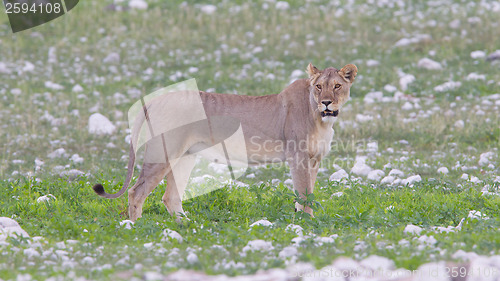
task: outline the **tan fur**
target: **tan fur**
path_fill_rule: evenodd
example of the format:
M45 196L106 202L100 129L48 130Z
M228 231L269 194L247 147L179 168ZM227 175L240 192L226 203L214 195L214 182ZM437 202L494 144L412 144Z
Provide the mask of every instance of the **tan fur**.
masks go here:
M240 121L246 144L236 143L227 143L228 154L241 156L241 161L247 161L251 165L286 161L290 168L294 188L304 197L306 193L312 193L321 159L329 152L333 133L332 125L343 104L349 99L350 89L357 73L356 65L348 64L340 70L333 68L320 70L309 63L307 70L309 78L295 81L279 94L263 96L245 96L199 92L209 124L215 116L225 116ZM188 182L189 176L194 165L194 147L211 147L214 143L214 139L222 138L222 132L202 130L184 130L181 136L182 143L169 143L169 154L180 160L175 163L168 162L164 164L145 163L135 185L129 189L129 216L133 222L142 215L142 206L146 198L165 176L168 184L162 201L171 215L183 215L182 196ZM100 195L107 198L114 198L124 193L132 176L135 156L131 148L127 181L117 194L106 194L101 187L93 189ZM150 140L145 147L145 159L155 153ZM312 209L296 203L296 208L313 215ZM182 177L172 175L177 171L181 171ZM154 104L150 104L148 108L154 108ZM246 151L246 155L240 155L242 151ZM243 144L246 150L240 149ZM298 145L306 143L305 147Z

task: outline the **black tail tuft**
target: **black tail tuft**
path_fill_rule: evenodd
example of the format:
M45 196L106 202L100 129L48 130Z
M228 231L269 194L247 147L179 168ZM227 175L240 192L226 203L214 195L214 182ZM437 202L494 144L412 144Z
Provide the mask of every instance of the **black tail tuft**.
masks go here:
M96 184L93 186L93 190L99 195L101 195L105 194L105 192L104 188L102 184Z

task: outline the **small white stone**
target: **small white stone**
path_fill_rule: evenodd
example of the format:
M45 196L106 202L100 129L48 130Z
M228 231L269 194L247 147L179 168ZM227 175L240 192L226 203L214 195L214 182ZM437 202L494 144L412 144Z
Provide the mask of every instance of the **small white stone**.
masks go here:
M441 174L445 174L445 175L449 173L449 171L447 167L441 167L436 171Z
M179 243L182 243L183 241L183 237L177 232L173 230L167 229L166 228L163 232L163 239L162 237L161 241L168 241L172 239L176 239Z
M329 178L330 181L340 181L345 178L348 178L349 176L347 172L343 169L341 169L332 174Z
M389 176L393 176L401 178L404 177L404 172L400 171L402 170L397 169L393 169L389 172Z
M115 131L116 127L112 124L110 120L103 115L99 113L93 113L89 118L88 125L88 129L89 133L97 135L107 135L111 134Z
M388 184L386 185L392 184L395 180L396 178L394 176L390 176L390 175L385 177L381 180L381 184Z
M370 167L365 163L367 158L366 157L358 156L357 156L353 167L350 172L359 176L367 176L373 169Z
M479 51L474 51L470 53L471 58L475 59L479 59L484 58L486 57L486 53L484 51L478 50Z
M206 14L210 15L215 13L217 11L217 7L214 5L207 4L209 5L204 5L200 8L203 13Z
M415 175L408 177L409 178L403 180L402 183L402 185L410 185L410 186L417 182L420 182L422 179L420 175Z
M40 196L37 200L36 199L37 203L48 202L52 200L56 200L56 197L55 196L51 194L46 194L48 195Z
M130 220L124 220L119 223L120 226L124 226L125 229L132 229L132 227L134 224L134 222Z
M411 234L419 235L423 230L421 227L411 224L410 224L406 226L404 230L404 233Z
M133 9L137 9L144 10L148 8L148 3L146 1L142 0L130 0L129 5L130 8Z
M465 124L463 120L457 120L454 124L454 125L457 129L461 129L464 128Z
M278 1L275 6L277 10L286 10L290 8L290 4L288 2L284 1Z
M255 222L250 225L251 228L255 226L271 226L274 224L269 221L264 219L263 220L259 220Z
M469 212L468 217L469 218L473 220L475 219L480 220L487 220L490 218L479 211L473 210Z
M370 180L375 181L379 181L384 177L385 173L381 170L377 169L377 170L370 171L367 176L367 179Z
M111 52L103 59L103 63L110 64L115 64L120 62L120 56L119 54L115 52Z
M300 225L290 224L284 229L287 231L292 231L296 233L297 235L302 236L303 234L303 229Z
M246 246L242 249L243 252L252 251L269 251L273 249L272 242L268 242L263 240L257 239L258 240L253 240L248 242Z
M73 85L72 92L78 93L83 91L82 85L81 87L79 84L76 84L74 87Z
M429 70L441 70L442 68L441 64L431 59L427 58L423 58L421 59L420 59L417 65L420 69L421 68Z
M189 253L186 259L190 264L194 264L199 262L198 256L194 253L190 252L192 253Z
M409 102L405 102L401 108L403 110L408 111L413 109L415 107Z
M298 254L298 251L296 247L292 246L288 246L284 248L280 251L278 255L281 259L285 259L290 257L295 256Z
M343 196L344 193L342 192L338 192L334 193L330 196L332 197L336 196L334 197L339 197Z

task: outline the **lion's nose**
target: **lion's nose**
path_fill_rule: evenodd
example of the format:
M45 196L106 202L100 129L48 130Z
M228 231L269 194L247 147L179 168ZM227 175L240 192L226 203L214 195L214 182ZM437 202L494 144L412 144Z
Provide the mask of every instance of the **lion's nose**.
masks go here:
M329 107L327 106L329 105L333 102L329 101L322 101L321 103L325 105L325 107Z

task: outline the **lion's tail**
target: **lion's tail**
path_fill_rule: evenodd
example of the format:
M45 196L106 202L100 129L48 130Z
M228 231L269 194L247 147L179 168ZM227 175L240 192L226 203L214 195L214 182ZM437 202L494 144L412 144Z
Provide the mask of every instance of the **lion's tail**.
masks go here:
M125 181L121 190L114 194L110 194L105 192L103 185L99 183L94 185L93 189L99 196L110 199L118 198L119 197L125 193L129 186L133 175L134 170L135 158L135 153L131 142L130 150L129 154L128 171L126 181Z

